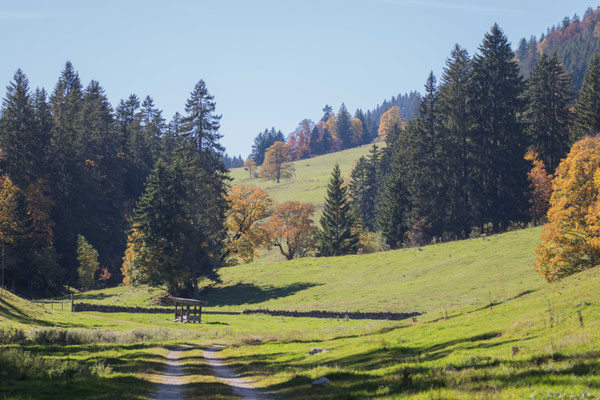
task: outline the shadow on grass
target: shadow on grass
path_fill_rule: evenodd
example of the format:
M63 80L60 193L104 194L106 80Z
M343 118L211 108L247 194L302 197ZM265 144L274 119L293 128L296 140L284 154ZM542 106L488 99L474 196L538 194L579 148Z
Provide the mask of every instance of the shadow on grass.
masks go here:
M312 287L318 286L321 284L309 283L296 283L285 286L277 287L270 286L268 287L260 287L253 284L242 283L238 283L234 285L214 288L209 291L205 299L211 306L232 306L250 304L256 304L279 298L287 297Z

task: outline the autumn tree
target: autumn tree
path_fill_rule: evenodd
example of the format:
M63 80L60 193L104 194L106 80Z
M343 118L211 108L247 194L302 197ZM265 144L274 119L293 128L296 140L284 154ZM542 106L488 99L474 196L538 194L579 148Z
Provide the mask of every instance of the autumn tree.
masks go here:
M78 271L80 282L80 286L82 290L89 290L93 288L95 283L95 275L99 268L98 253L94 248L82 235L78 235L77 242L77 249Z
M266 231L271 245L278 247L281 253L289 260L306 256L311 251L315 248L315 236L317 229L313 223L312 217L314 213L314 206L311 204L302 203L294 201L288 201L277 206L265 226Z
M540 244L536 249L537 256L536 269L547 281L553 281L583 270L597 266L600 262L600 136L585 138L574 144L568 155L558 166L553 183L553 191L550 201L550 208L548 212L548 223L544 226Z
M251 262L257 255L257 249L267 242L265 229L258 222L267 217L269 213L269 208L273 202L266 192L261 189L252 186L242 185L231 188L226 198L229 204L229 208L227 212L226 228L228 233L228 238L226 248L228 255L232 257L239 257L245 262Z
M395 125L401 128L405 127L404 126L404 121L399 109L396 105L387 110L381 117L380 122L378 130L378 135L381 140L386 141L388 138L388 134L393 130Z
M294 174L294 166L291 162L291 155L290 148L283 142L275 142L272 146L267 149L264 162L261 169L261 176L266 179L275 180L278 184L281 179L290 179Z
M552 179L551 175L547 173L544 163L539 157L536 151L532 149L526 154L525 159L532 163L532 167L528 174L529 184L531 195L530 201L531 205L531 211L532 217L535 222L541 221L546 215L549 208L549 203L552 192Z
M244 164L245 169L249 172L250 177L251 177L255 176L255 172L257 168L257 164L256 163L252 157L248 157L244 163Z
M362 121L359 118L355 117L351 122L350 128L351 134L351 142L353 146L357 146L363 143L364 130Z

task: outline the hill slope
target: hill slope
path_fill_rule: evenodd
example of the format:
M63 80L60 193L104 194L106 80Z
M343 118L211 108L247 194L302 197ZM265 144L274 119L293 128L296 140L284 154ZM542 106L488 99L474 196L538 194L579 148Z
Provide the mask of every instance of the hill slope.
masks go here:
M326 193L326 188L335 163L339 163L344 176L348 178L355 162L362 156L368 154L371 144L360 147L307 159L295 161L295 177L288 181L283 181L278 184L276 182L258 178L251 178L248 172L241 168L231 169L231 175L233 179L232 185L246 184L259 187L267 192L276 202L297 201L314 204L317 208L317 214L320 214Z
M283 262L258 262L225 268L220 271L223 282L202 298L209 302L209 307L227 310L242 310L248 308L264 308L294 310L375 311L390 311L397 312L446 310L468 306L482 306L522 295L527 292L538 290L546 284L533 269L534 249L539 240L540 228L533 228L479 239L467 240L428 246L418 249L405 249L364 255L324 258L307 258ZM160 290L146 287L134 288L119 287L77 294L76 301L121 305L150 305L150 298Z

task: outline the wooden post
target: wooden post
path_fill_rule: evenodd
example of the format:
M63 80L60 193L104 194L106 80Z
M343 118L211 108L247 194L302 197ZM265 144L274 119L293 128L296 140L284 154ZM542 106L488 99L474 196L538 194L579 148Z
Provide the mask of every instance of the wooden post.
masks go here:
M187 305L187 312L186 321L189 322L190 311L190 307L191 306Z
M201 323L202 307L203 306L199 306L199 312L198 319L198 323Z
M74 312L74 297L72 292L71 295L71 312Z
M197 321L197 306L194 306L194 323L198 322Z
M177 302L175 302L175 322L177 318L177 313L178 309L177 306Z

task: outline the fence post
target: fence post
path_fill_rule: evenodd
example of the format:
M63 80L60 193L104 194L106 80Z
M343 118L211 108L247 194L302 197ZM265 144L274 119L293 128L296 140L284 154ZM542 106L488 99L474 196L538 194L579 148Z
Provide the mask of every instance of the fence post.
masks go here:
M74 300L73 293L71 293L71 312L74 312Z

